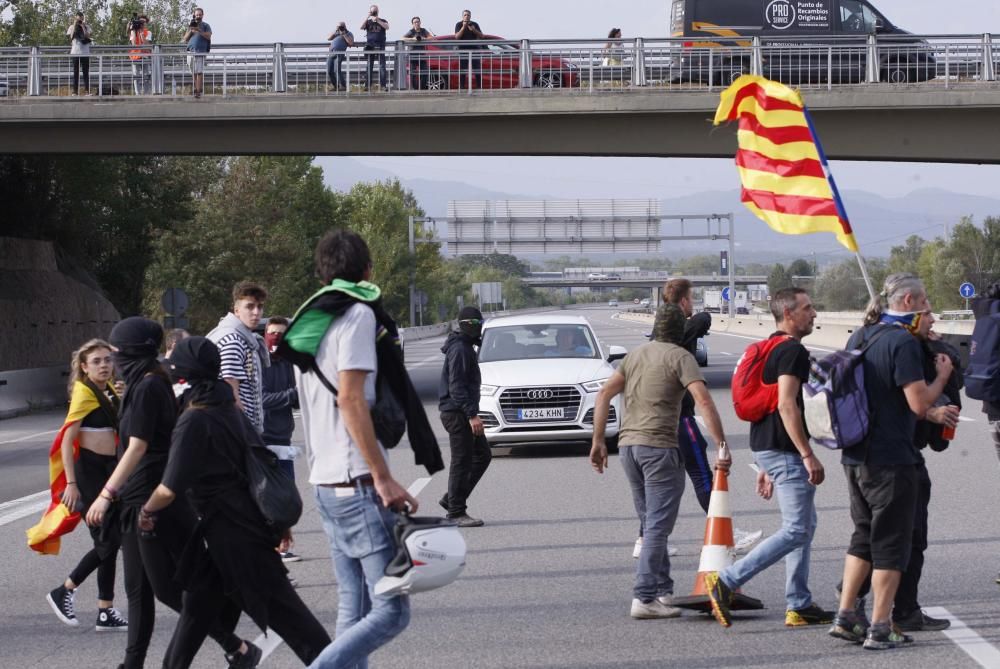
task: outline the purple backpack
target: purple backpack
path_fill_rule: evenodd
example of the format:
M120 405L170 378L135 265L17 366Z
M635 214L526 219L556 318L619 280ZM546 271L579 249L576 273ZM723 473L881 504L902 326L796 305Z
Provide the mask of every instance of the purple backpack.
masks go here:
M818 360L811 358L809 379L803 386L804 419L811 439L816 443L832 449L850 448L863 442L869 432L870 418L869 401L866 391L862 361L864 353L881 335L890 330L890 327L882 327L859 348L834 352Z

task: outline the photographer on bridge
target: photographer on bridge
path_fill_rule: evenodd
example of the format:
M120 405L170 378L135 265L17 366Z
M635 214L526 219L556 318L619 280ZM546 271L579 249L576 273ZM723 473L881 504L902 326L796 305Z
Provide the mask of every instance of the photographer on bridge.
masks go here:
M137 49L131 49L129 57L132 63L134 95L147 95L151 93L151 64L149 48L141 48ZM152 34L148 27L149 20L147 16L134 13L128 25L128 36L130 44L137 47L152 43Z
M386 90L387 84L387 75L385 50L386 46L386 34L389 27L389 22L379 16L379 9L377 5L371 5L369 14L361 24L361 29L366 32L366 42L364 50L368 52L365 87L366 92L371 89L372 70L374 66L376 57L379 63L379 84L382 91Z
M79 82L81 68L83 73L85 94L90 96L89 87L89 77L90 63L89 59L92 30L86 22L83 12L77 12L74 20L65 33L71 40L71 49L70 53L73 67L73 74L72 95L76 96L79 92Z
M182 40L187 44L188 58L188 65L193 77L193 95L196 99L201 97L204 87L205 54L209 52L211 47L212 33L211 27L203 21L204 12L202 8L196 7L193 11L193 17Z

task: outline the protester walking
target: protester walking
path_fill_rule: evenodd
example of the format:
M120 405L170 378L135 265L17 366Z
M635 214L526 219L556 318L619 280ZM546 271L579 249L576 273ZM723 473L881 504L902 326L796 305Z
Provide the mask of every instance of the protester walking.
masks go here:
M127 385L122 404L118 463L87 512L87 524L108 531L115 527L121 530L125 585L130 622L123 669L138 669L144 665L155 622L155 598L179 613L182 607L182 589L174 579L182 550L193 533L197 520L193 510L186 504L173 505L159 517L155 533L143 531L137 526L141 507L162 479L169 452L171 434L177 418L177 409L171 382L157 358L163 339L163 328L154 321L140 317L129 317L116 324L111 333L110 342L116 350L112 355L117 372ZM235 620L230 627L219 621L211 635L220 643L232 667L248 666L242 662L260 652L256 647L234 635Z
M290 322L284 317L270 317L265 330L265 345L270 357L271 365L263 370L263 407L264 413L263 440L267 448L275 454L282 469L291 479L295 481L294 461L302 450L292 445L291 441L295 426L293 411L300 407L293 365L278 354L277 350ZM291 550L293 541L290 533L282 542L280 553L283 562L298 562L302 557Z
M116 464L115 455L120 401L110 382L113 370L110 344L100 339L91 339L72 354L69 385L70 405L66 418L50 450L50 486L52 502L39 524L28 530L28 546L42 554L58 554L60 547L60 536L74 529L80 518L80 510L85 509L95 500ZM114 593L117 559L120 542L117 532L102 533L99 528L89 528L94 547L86 553L62 584L45 597L58 618L67 625L79 626L74 605L76 590L92 572L97 572L98 610L95 628L98 632L127 631L128 622L114 606Z
M686 317L677 305L667 305L653 333L653 340L632 351L599 391L594 407L594 430L590 458L593 469L600 474L609 466L605 434L611 399L623 392L626 407L619 435L620 463L629 482L636 512L645 533L637 565L630 616L637 619L670 618L681 616L681 609L671 606L673 589L667 543L675 523L684 486L685 474L683 459L677 444L677 427L685 388L691 392L721 453L728 453L720 418L694 357L681 346ZM728 470L730 459L717 459L716 467Z
M77 12L73 21L65 33L71 41L71 48L70 53L73 70L72 95L76 97L79 93L80 74L82 69L85 95L90 96L90 57L92 38L92 30L86 22L83 12Z
M365 86L365 91L371 91L372 71L377 58L379 65L379 86L382 91L387 90L386 47L386 37L389 26L389 22L379 16L379 9L377 5L371 5L368 15L361 24L361 30L366 31L366 43L364 49L367 54L367 64Z
M178 576L184 586L184 604L163 664L166 669L184 669L190 666L213 624L228 629L235 626L242 608L263 632L272 628L307 666L331 642L328 634L297 595L274 548L279 539L268 526L250 494L247 450L253 442L262 447L258 433L237 407L229 386L219 379L221 360L218 348L207 338L193 336L179 343L169 361L172 376L185 379L190 387L183 399L184 408L172 435L169 455L163 478L139 512L139 528L145 532L156 532L169 509L187 504L182 494L186 491L201 520L185 545ZM251 652L230 666L255 667L262 653L253 646Z
M354 46L354 35L347 29L345 21L341 21L333 32L328 37L326 41L330 41L330 54L327 60L327 70L330 83L336 92L349 90L349 79L345 75L343 67L347 56L347 48Z
M834 614L815 604L808 586L812 542L817 522L815 490L825 479L825 470L811 447L803 416L802 384L809 379L810 356L800 340L812 333L816 312L807 292L800 288L787 288L778 291L771 299L770 308L778 329L769 338L770 350L762 366L748 372L759 373L762 384L777 388L776 402L761 419L752 423L750 429L750 447L759 470L757 478L757 493L765 499L776 497L782 516L782 527L745 556L722 571L706 573L705 583L715 617L725 628L731 625L730 605L733 593L756 575L784 558L786 573L785 595L786 603L785 626L801 626L832 623Z
M482 344L483 317L479 309L467 305L458 314L458 330L450 333L441 350L445 355L438 391L440 419L448 433L451 456L449 469L448 490L438 503L447 511L447 516L461 527L478 527L484 524L483 520L469 516L467 512L467 500L488 468L492 457L479 414L481 377L476 348Z
M337 230L324 236L316 247L316 271L325 286L299 309L277 351L295 364L306 445L309 453L310 481L314 486L318 509L329 541L338 590L338 609L335 639L312 664L313 669L367 667L367 657L402 632L410 621L410 603L407 595L376 594L374 587L397 551L397 543L393 531L400 511L416 512L419 502L391 475L385 445L377 437L370 410L376 403L376 380L405 408L406 430L416 463L424 465L430 475L444 467L437 444L401 359L397 327L381 306L381 290L369 282L372 272L371 254L363 238L349 230Z
M232 389L237 406L243 411L259 433L263 430L264 415L262 393L262 372L271 362L263 340L254 331L260 322L267 297L267 290L255 282L241 281L235 285L232 291L232 310L221 319L216 327L205 336L211 340L219 347L222 363L221 372L222 378Z
M938 400L953 370L949 356L939 354L935 361L936 377L930 385L925 381L921 348L916 334L932 313L922 281L913 274L899 273L887 277L882 292L869 303L864 325L848 340L848 348L868 347L862 359L866 393L872 414L868 436L862 444L843 450L842 461L846 475L854 530L845 561L840 607L829 634L873 650L892 649L913 639L891 627L891 608L902 576L910 559L917 494L916 465L920 459L913 443L917 418L923 418ZM859 591L870 575L874 599L870 628L855 609Z
M700 505L707 515L713 483L713 472L707 454L707 443L695 418L695 402L690 392L685 391L682 402L677 441L683 457L685 468ZM682 310L686 318L683 338L679 345L693 355L696 351L698 339L705 336L711 328L711 314L704 312L695 314L693 310L692 284L688 279L677 278L666 281L662 293L663 301L654 319L654 328L667 309L667 305L675 305ZM759 541L763 534L762 530L748 531L733 527L736 554L745 554ZM638 558L641 552L642 538L642 527L633 549L633 558ZM677 548L669 547L667 552L672 556L678 553Z

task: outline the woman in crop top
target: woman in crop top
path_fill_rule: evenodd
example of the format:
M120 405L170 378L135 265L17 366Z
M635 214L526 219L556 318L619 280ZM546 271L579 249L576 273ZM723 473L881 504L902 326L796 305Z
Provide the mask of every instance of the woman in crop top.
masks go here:
M50 454L53 503L40 526L55 529L36 539L32 547L41 552L59 552L59 534L73 529L80 518L80 512L96 500L105 482L115 467L119 399L110 382L113 368L111 346L103 340L94 339L87 342L72 355L69 388L71 398L69 412ZM94 526L90 530L94 547L86 553L65 581L47 595L47 601L61 621L71 626L78 626L74 601L76 589L92 572L97 571L98 595L98 613L95 627L98 632L127 631L128 623L114 605L114 588L120 540L117 532Z

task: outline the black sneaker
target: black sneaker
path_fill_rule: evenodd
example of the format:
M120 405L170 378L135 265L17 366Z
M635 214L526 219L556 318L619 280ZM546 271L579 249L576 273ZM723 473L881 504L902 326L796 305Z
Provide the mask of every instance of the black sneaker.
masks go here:
M253 669L257 667L262 658L263 653L261 649L249 641L244 641L247 646L247 651L244 655L238 652L224 655L229 665L230 669Z
M128 628L128 622L115 607L98 608L98 615L95 628L97 632L127 632Z
M919 609L909 615L899 618L894 618L894 622L899 631L903 632L924 631L941 631L949 628L951 621L947 619L940 619L929 616Z
M449 520L453 521L461 528L480 527L485 524L483 520L471 517L467 514L462 514L461 516L449 517Z
M301 556L291 551L286 551L279 554L283 563L298 562L302 560Z
M785 626L803 626L823 624L829 624L833 622L836 613L825 610L813 602L807 607L800 609L790 609L786 610Z
M852 643L859 644L864 642L869 628L857 620L850 620L837 615L834 618L832 626L828 632L829 635Z
M449 510L448 499L448 495L446 492L443 497L439 499L438 503L446 512ZM1000 583L1000 580L997 581Z
M883 650L896 648L906 643L913 643L913 638L903 633L892 627L878 629L874 626L868 630L866 639L863 644L864 648L870 650Z
M46 599L57 616L61 621L70 626L78 626L79 622L76 617L74 604L75 590L70 590L61 585L46 595Z
M718 572L707 572L704 578L706 590L712 606L712 614L721 625L727 628L731 626L731 621L730 606L732 598L732 591L721 579Z

